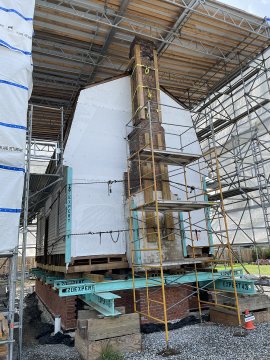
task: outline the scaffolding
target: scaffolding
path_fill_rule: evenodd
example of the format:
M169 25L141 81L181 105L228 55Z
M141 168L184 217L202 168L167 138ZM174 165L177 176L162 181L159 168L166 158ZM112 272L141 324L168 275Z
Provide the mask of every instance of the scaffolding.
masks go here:
M165 131L160 125L176 127L176 124L166 124L151 120L151 115L157 105L165 107L165 104L158 104L149 100L145 106L148 120L138 122L136 113L127 125L128 157L127 161L128 177L128 198L129 206L132 272L133 280L134 310L142 315L164 324L168 344L168 335L167 312L177 304L167 307L166 300L166 288L169 284L164 281L164 270L189 264L193 266L196 279L196 291L200 315L201 317L201 305L208 304L236 310L239 324L241 324L232 255L228 231L216 149L212 149L203 155L185 152L195 141L188 144L183 144L183 139L187 132L194 129L193 125L185 126L178 125L178 131ZM172 261L164 260L165 243L171 243L180 238L183 245L183 253L185 254L185 241L190 240L192 251L192 259L180 255L178 259L174 257ZM142 270L146 281L146 302L145 311L138 310L138 303L141 299L136 299L136 279ZM212 274L212 281L202 285L197 281L201 263L206 263ZM209 169L206 158L211 158L211 169L217 174L217 185L212 189L207 189L205 172ZM219 282L220 274L216 274L216 266L222 263L229 263L231 271L227 272L223 281L223 287ZM153 269L159 272L161 280L158 290L150 291L149 286L154 284L148 273ZM172 199L170 185L182 186L187 199ZM225 293L232 293L235 297L236 306L229 306L219 302L217 296L226 297ZM217 259L212 255L215 249L220 247L229 249L229 255L227 259ZM154 303L163 307L163 318L158 318L152 315L151 307ZM172 148L170 143L165 143L167 134L179 137L179 148ZM199 291L206 291L209 287L214 299L213 303L201 299ZM194 242L200 238L198 231L207 233L208 244L196 246ZM211 222L217 219L225 224L225 230L212 231ZM200 219L194 219L193 212L202 209L205 215ZM221 238L221 244L217 245L213 244L212 236L218 234ZM191 174L195 174L199 179L200 188L194 185ZM184 183L173 181L175 175L183 174ZM205 249L206 253L204 257L197 257L197 253ZM156 300L156 294L159 290L162 294L161 300ZM214 195L218 196L214 200L208 201ZM147 256L140 254L151 253L147 260ZM195 113L200 117L206 115ZM188 214L185 220L183 213Z
M256 57L247 59L241 52L234 56L238 63L237 70L233 77L227 76L226 81L221 89L212 92L195 110L205 113L205 117L200 117L196 114L193 115L193 120L203 153L207 152L211 149L216 149L219 164L221 184L223 189L225 211L230 225L231 237L231 245L238 246L252 246L256 250L258 266L259 262L257 246L270 246L269 200L269 165L270 161L269 140L270 86L269 82L270 53L269 48ZM212 188L217 180L217 176L209 158L207 162L209 166L209 179L207 186ZM224 229L224 222L212 221L212 228L220 230ZM217 245L220 241L220 236L216 235L214 241ZM219 258L224 254L224 250L220 250ZM238 256L234 252L234 258Z
M39 209L46 199L46 189L52 189L55 184L61 179L63 168L63 108L52 108L35 105L29 105L28 116L28 125L27 136L25 177L22 209L18 237L18 246L10 252L0 253L0 258L4 259L3 267L8 260L8 273L7 277L0 280L0 284L2 289L6 287L8 291L7 295L1 296L3 306L1 306L1 313L7 317L9 325L9 338L5 340L0 340L0 345L4 344L8 344L8 359L12 360L15 352L14 346L15 342L14 335L14 329L19 329L18 344L18 359L22 359L22 344L23 322L23 303L25 292L24 286L25 282L26 264L26 252L29 247L27 243L27 235L34 232L28 229L29 225L34 226L33 222ZM58 110L61 118L59 136L59 141L54 142L32 138L32 128L34 112L35 107L40 108ZM47 166L52 159L55 164L55 175L48 176L42 173L42 169L39 169L37 162ZM22 260L21 271L18 272L17 264L18 264L18 255L22 255ZM16 294L16 285L20 280L20 294ZM31 166L33 166L33 161L38 174L31 173ZM19 245L20 234L23 234L22 245ZM19 319L16 323L14 317L18 313Z

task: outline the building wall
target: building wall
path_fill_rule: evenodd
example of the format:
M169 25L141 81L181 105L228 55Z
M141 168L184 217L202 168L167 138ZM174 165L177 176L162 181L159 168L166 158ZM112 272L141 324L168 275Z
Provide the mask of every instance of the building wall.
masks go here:
M38 296L52 315L61 315L61 325L64 330L76 328L77 314L77 296L59 297L59 290L53 290L53 285L45 285L44 281L36 280L36 292ZM184 300L183 299L190 295L193 288L191 284L184 284L179 287L174 287L172 286L166 287L166 307L168 308L180 301L182 302L174 307L166 314L169 321L183 318L189 316L188 309L193 309L198 307L198 304L196 294L195 295ZM133 313L134 311L133 290L120 290L113 293L122 297L119 299L115 299L115 306L125 306L126 313ZM137 310L143 312L147 312L147 303L145 299L146 293L146 289L136 289L136 300L142 300L137 303ZM159 319L164 320L163 306L155 303L151 303L150 308L150 315ZM157 288L151 288L149 293L156 291L149 296L149 298L158 301L162 301L162 296L161 291L157 291ZM141 318L141 324L158 322L142 315Z
M48 199L45 205L41 210L37 218L37 256L44 256L44 251L45 229L46 219L49 219L48 244L48 255L63 254L65 253L65 245L66 223L66 212L67 194L66 190L67 178L67 169L68 168L64 167L64 176L62 181L54 189L51 195ZM59 205L59 220L57 216L58 209Z
M63 330L73 329L77 327L77 307L76 309L77 301L77 296L59 297L59 290L53 290L53 285L47 284L46 286L44 281L36 280L36 284L35 289L36 289L36 293L53 317L57 315L61 315L61 326Z
M116 231L125 229L123 200L124 192L123 180L127 165L126 146L126 124L132 116L131 103L130 76L126 76L121 78L106 82L81 91L64 153L64 164L72 168L73 176L72 203L72 232L71 245L71 258L84 256L115 255L126 254L125 237L123 232L109 234L108 231ZM110 194L108 190L108 181L117 181L112 184ZM93 235L88 232L97 233ZM99 232L103 232L100 236Z
M166 287L166 309L174 305L181 301L180 303L167 312L167 321L181 319L190 315L188 311L190 309L198 308L197 294L189 298L185 298L190 295L193 289L192 284L184 284L179 287L172 286ZM114 291L114 293L122 297L115 300L115 306L125 306L126 313L133 313L134 311L133 290ZM147 314L148 308L147 309L146 289L137 289L135 293L136 295L136 301L141 300L136 303L136 310ZM150 315L155 318L162 320L164 320L164 316L163 305L152 302L150 302ZM154 287L149 289L149 298L153 300L163 302L162 291ZM141 324L154 323L158 321L141 315Z

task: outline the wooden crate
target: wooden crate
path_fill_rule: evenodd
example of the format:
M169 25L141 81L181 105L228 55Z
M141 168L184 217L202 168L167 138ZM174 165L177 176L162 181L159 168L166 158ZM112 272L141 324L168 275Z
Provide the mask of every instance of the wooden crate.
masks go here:
M213 322L222 324L227 326L238 327L239 327L238 318L237 314L231 314L216 310L210 308L210 321ZM261 310L263 311L259 311L253 312L255 319L253 322L255 324L263 322L269 322L270 320L270 311L268 310ZM244 316L242 314L241 317L241 323L243 327L245 324Z
M112 338L131 334L140 333L140 317L138 313L133 313L131 314L127 314L114 318L110 317L101 319L96 319L92 318L87 320L86 331L86 335L87 339L92 341Z
M100 359L102 349L104 349L109 342L113 349L122 353L123 354L131 352L137 352L142 350L141 334L140 333L122 336L109 339L105 339L96 341L90 341L81 337L78 330L76 330L75 335L75 347L79 353L83 360L96 360Z

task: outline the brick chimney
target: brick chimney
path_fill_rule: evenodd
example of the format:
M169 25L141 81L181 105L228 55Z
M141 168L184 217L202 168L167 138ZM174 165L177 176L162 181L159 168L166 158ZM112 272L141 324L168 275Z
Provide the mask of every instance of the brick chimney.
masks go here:
M165 137L164 130L161 124L162 120L160 94L157 55L154 42L136 36L133 41L130 48L130 59L134 59L131 68L131 85L133 120L133 125L137 127L129 136L134 139L130 143L130 149L132 154L150 142L149 116L151 114L151 124L153 144L155 149L166 150ZM166 200L171 200L170 187L168 181L168 174L163 174L168 171L167 166L155 164L155 169L157 184L157 190L162 192L162 198ZM174 231L173 226L174 222L172 216L172 212L165 216L164 224L167 229L165 232L167 235ZM135 188L139 173L137 165L133 163L131 173L131 181ZM146 203L154 200L152 188L144 191L145 201ZM148 220L147 233L156 232L155 219ZM151 163L143 165L142 173L147 174L151 173ZM158 240L155 234L148 236L148 242L154 242ZM170 240L175 240L175 235L170 235L165 239ZM151 110L149 114L148 101L151 100L150 105ZM150 218L155 214L150 212L147 216ZM145 126L144 130L140 131L140 128Z

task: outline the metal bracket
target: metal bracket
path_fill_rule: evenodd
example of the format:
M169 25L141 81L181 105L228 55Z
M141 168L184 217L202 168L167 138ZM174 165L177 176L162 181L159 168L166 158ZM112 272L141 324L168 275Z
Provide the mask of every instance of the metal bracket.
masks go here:
M114 301L114 299L118 298L122 298L121 297L112 293L108 292L105 292L101 293L96 293L88 294L79 297L87 304L91 306L96 310L105 316L117 316L121 315L121 313L115 310Z

